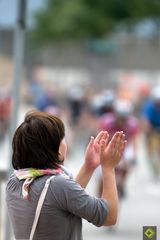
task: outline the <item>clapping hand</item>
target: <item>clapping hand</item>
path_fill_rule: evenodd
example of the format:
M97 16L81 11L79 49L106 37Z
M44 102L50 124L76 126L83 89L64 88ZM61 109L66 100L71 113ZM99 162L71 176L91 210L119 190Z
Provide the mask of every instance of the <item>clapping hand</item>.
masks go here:
M86 149L85 156L85 163L87 167L88 170L92 170L96 169L99 165L101 161L102 152L107 146L109 138L109 136L108 132L104 131L102 131L94 138L95 137L91 137L91 139Z
M110 141L107 145L107 146L104 144L102 144L101 151L101 155L100 160L101 158L101 163L102 167L107 167L112 168L116 167L116 166L119 162L123 154L125 147L127 141L125 139L125 135L122 131L120 132L116 132Z

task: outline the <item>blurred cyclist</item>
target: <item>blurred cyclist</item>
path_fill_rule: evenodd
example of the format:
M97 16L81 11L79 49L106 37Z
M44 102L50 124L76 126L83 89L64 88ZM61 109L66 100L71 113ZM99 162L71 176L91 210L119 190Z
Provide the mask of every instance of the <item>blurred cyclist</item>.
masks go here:
M111 90L105 90L103 91L99 94L94 96L91 103L91 111L93 115L99 117L103 115L104 114L113 112L113 106L115 99L115 95L113 91Z
M84 110L85 104L85 93L84 89L80 86L79 85L75 85L74 84L68 93L68 101L70 110L71 120L71 124L76 125L78 125L81 117Z
M101 130L109 131L108 132L111 137L112 137L116 131L123 131L126 135L127 142L126 149L121 160L119 164L116 168L116 175L117 185L119 196L119 198L123 198L125 195L125 186L127 177L133 165L135 164L136 160L136 138L138 131L139 127L138 126L138 120L132 115L133 109L133 107L130 102L129 102L125 100L117 100L114 105L114 111L113 113L105 114L100 118L99 125ZM100 186L100 192L102 187L103 186Z
M144 131L146 139L146 142L148 154L153 173L156 178L160 175L160 86L156 86L152 89L150 98L142 105L142 109L141 113L142 117L142 128Z
M90 110L92 118L92 129L93 129L92 133L94 136L99 130L99 120L104 114L113 113L114 109L115 95L114 91L110 89L106 90L104 90L100 92L100 93L93 96L90 102ZM97 130L98 128L98 131Z

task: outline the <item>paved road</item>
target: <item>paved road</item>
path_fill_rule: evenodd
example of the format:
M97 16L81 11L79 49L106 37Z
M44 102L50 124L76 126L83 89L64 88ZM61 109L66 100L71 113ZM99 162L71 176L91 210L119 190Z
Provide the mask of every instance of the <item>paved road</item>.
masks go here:
M139 240L143 239L142 236L142 227L152 225L160 226L160 189L160 182L155 182L152 178L146 159L146 155L143 143L143 139L141 137L139 140L138 158L138 162L137 166L132 173L129 179L127 186L127 198L120 204L119 219L117 226L113 229L109 229L105 227L98 228L84 221L83 226L83 230L84 240ZM83 160L83 148L79 145L75 150L73 154L69 157L66 163L75 175ZM6 139L4 143L0 147L0 169L7 169L8 165L8 140ZM87 191L92 194L95 194L96 180L95 175L87 187ZM4 228L4 208L1 204L1 212L3 216L2 220L0 223ZM0 239L4 240L3 239L3 233L1 230L1 235ZM4 201L2 204L4 205ZM159 228L160 233L160 227Z

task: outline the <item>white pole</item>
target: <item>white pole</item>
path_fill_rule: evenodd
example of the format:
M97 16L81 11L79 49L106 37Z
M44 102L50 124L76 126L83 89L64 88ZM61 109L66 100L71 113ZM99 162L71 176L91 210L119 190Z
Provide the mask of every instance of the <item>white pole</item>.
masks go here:
M26 7L26 0L18 0L18 16L16 25L15 29L14 40L14 48L13 52L14 56L14 72L12 90L12 95L13 103L11 115L10 129L10 133L9 142L10 140L9 147L9 156L9 168L7 176L9 177L9 176L13 170L12 168L11 161L11 151L12 153L11 144L12 138L15 130L17 126L18 116L19 111L20 91L20 87L22 76L22 71L24 60L24 49L25 31L25 27ZM5 240L10 240L11 238L11 231L10 222L7 214L5 214L6 218L5 229Z
M14 47L14 74L12 90L13 101L13 105L12 110L11 117L10 132L12 137L13 135L17 125L19 108L20 92L20 88L22 77L22 72L24 60L24 50L25 30L25 16L26 0L19 0L18 18L15 30Z

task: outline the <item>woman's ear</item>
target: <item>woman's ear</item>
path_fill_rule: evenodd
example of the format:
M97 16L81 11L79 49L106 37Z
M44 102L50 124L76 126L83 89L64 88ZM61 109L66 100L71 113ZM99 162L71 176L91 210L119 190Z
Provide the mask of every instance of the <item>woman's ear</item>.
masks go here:
M63 155L59 152L59 160L63 162L64 160L64 159Z
M63 138L60 144L59 151L59 156L60 160L64 161L64 160L66 157L67 149L67 145L65 139L66 138Z

